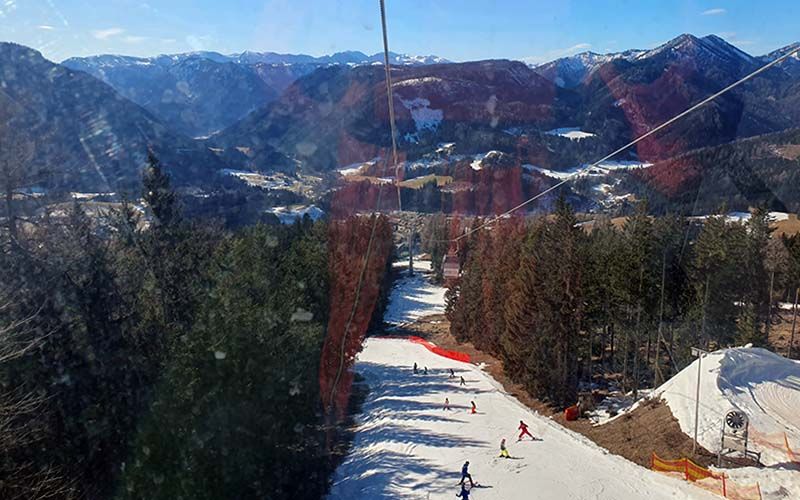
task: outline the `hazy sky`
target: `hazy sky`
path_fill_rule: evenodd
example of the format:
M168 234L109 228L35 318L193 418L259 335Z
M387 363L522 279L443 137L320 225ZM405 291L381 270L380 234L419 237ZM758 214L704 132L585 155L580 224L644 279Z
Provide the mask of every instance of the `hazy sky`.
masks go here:
M539 62L586 50L605 52L636 48L651 48L682 33L717 34L755 56L800 40L800 3L796 0L764 1L713 1L657 0L625 1L599 0L589 1L387 0L390 50L414 54L436 54L456 61L492 58L508 58ZM359 50L370 54L381 50L379 0L55 0L0 0L0 39L31 46L57 62L68 57L107 53L150 55L198 50L213 50L226 53L256 50L322 55L345 50Z

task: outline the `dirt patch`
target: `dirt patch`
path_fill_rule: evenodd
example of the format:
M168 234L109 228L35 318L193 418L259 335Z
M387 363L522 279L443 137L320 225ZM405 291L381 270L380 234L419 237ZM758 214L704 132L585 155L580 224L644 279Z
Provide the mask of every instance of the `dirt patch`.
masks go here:
M771 327L769 338L769 342L775 352L787 357L789 344L792 337L792 310L782 309L773 314L773 323ZM795 328L795 336L792 351L792 359L800 359L800 312L798 312L797 324Z
M565 427L585 436L610 452L623 457L639 465L649 468L652 451L664 459L690 458L699 465L706 466L716 463L716 455L701 447L693 455L691 438L683 433L678 422L667 405L658 400L648 401L629 413L601 426L593 426L589 420L566 421L562 413L531 396L519 385L514 383L505 375L501 361L486 353L477 349L470 343L457 343L449 331L449 323L444 315L434 315L423 318L391 333L414 335L424 338L444 348L469 353L474 364L484 364L487 372L504 387L506 391L525 405ZM728 464L732 466L753 464Z
M650 400L632 411L616 419L601 426L593 426L586 419L567 423L560 414L555 420L565 426L586 436L599 445L644 467L650 467L651 454L655 452L659 457L666 459L690 458L699 465L706 466L716 462L716 455L699 446L696 454L692 454L692 440L682 430L666 404L657 400Z

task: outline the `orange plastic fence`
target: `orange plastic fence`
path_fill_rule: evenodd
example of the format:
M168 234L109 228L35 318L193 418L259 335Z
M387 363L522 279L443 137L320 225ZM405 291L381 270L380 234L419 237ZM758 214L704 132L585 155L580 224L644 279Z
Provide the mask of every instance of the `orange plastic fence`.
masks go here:
M724 497L736 500L761 500L760 484L744 486L738 485L732 482L724 474L719 474L698 465L687 458L675 460L665 460L652 453L651 460L651 469L655 471L678 475L704 489Z
M444 349L418 336L383 336L379 338L404 339L422 345L427 349L435 354L451 359L467 363L471 361L470 354Z
M789 462L792 462L800 464L800 454L793 451L789 443L788 435L784 432L781 432L768 434L759 432L758 430L751 427L749 432L751 441L763 448L769 448L778 452L785 453Z

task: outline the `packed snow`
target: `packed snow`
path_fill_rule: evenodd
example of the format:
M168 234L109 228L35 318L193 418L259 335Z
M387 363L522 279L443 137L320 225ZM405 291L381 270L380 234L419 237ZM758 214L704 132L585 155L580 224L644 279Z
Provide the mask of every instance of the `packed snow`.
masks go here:
M712 452L719 451L723 418L730 410L737 409L747 413L750 423L748 448L761 453L761 461L766 468L726 469L726 474L742 484L759 482L765 499L776 498L800 498L800 452L800 362L789 360L762 348L742 347L719 350L703 357L700 363L700 406L698 422L698 443ZM696 360L653 392L653 397L664 399L684 432L690 436L694 436L696 389L698 368ZM794 456L786 447L787 441Z
M351 450L335 473L328 499L424 499L453 498L459 490L460 470L466 459L470 462L469 471L477 485L470 493L470 499L520 499L629 500L646 498L661 499L714 499L712 495L681 480L647 470L608 452L582 436L566 429L522 405L479 366L452 360L433 353L422 346L403 339L369 338L354 367L370 389L358 416ZM416 261L416 274L402 276L392 292L385 320L391 324L439 312L444 309L443 288L430 285L422 262ZM519 420L524 420L537 440L517 441ZM511 458L499 458L499 442L505 437ZM470 414L470 401L476 402L477 414ZM421 373L413 374L411 367L418 364ZM444 410L445 397L449 399L451 409ZM406 263L399 260L394 266L401 269ZM461 387L458 382L463 375L466 385ZM451 368L456 378L449 378Z
M579 127L565 127L563 128L558 128L545 132L546 134L559 136L567 138L571 140L580 140L589 137L593 137L597 135L592 133L581 131Z
M444 295L446 288L430 283L431 269L430 261L414 260L414 273L409 274L407 269L408 261L402 260L393 264L402 274L395 284L384 317L385 322L392 325L400 325L414 321L422 317L435 314L440 314L444 312Z
M698 421L698 442L711 451L719 450L723 417L729 410L738 409L743 411L749 416L751 432L755 432L757 442L764 435L780 434L780 441L772 439L775 449L767 443L754 443L753 449L762 453L761 460L766 465L785 463L787 459L783 438L784 431L790 443L800 447L800 362L789 360L762 348L741 347L716 351L704 357L701 362L700 393L700 413ZM694 429L695 395L698 366L696 361L654 391L654 395L664 399L679 422L683 431L692 436Z
M352 450L335 475L329 499L453 498L459 490L460 468L469 459L469 471L478 486L472 489L470 498L481 499L527 500L531 498L588 500L667 499L710 499L714 496L678 479L655 473L609 453L586 439L531 411L505 392L481 367L448 359L432 353L420 345L399 339L370 338L359 355L355 368L364 378L370 390L358 419ZM519 420L524 420L537 440L516 441ZM498 458L501 438L506 438L511 459ZM427 375L412 373L411 367L415 362L429 371ZM469 413L470 401L476 402L477 414ZM443 410L444 399L449 397L451 410ZM459 386L458 381L463 375L467 386ZM456 379L449 378L449 369L454 369Z

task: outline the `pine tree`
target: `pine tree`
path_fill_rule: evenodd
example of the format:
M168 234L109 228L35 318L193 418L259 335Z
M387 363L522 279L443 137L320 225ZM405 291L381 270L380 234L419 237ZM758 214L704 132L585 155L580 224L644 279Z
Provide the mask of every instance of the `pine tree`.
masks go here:
M176 193L171 189L169 176L164 170L160 162L152 150L148 150L148 163L144 170L143 177L143 189L142 196L145 202L152 212L155 222L159 226L170 226L176 223L179 218Z

